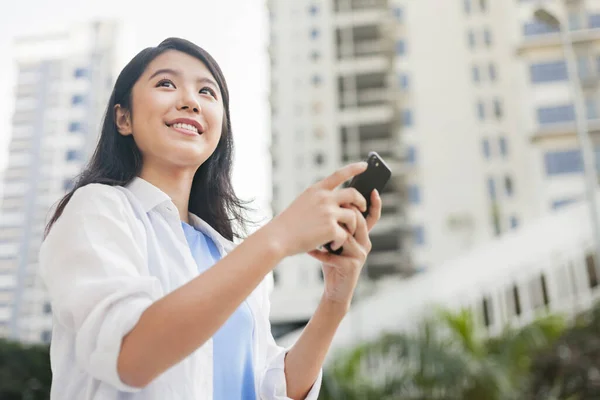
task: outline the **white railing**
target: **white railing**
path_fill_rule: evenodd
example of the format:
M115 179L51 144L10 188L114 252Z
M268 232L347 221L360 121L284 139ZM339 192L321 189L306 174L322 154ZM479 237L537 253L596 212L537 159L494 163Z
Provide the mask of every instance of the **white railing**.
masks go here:
M465 308L473 310L481 327L490 335L498 333L508 324L516 326L528 323L541 314L550 312L571 316L600 300L600 270L592 255L592 239L587 205L582 202L565 207L555 214L549 215L518 230L492 241L457 259L445 262L426 273L409 279L386 282L385 286L370 297L357 302L343 321L334 340L333 347L348 347L361 341L375 338L385 331L409 330L439 307L454 310ZM278 340L283 345L289 345L296 340L300 332L298 331Z

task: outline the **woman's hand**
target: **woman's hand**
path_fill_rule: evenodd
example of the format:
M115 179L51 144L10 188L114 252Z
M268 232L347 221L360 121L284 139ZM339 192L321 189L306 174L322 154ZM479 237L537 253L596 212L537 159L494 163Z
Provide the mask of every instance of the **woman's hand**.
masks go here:
M366 200L355 188L348 188L336 190L336 188L349 179L365 171L368 163L360 162L345 166L333 174L309 187L286 209L268 224L273 233L273 238L281 246L284 257L311 251L327 243L332 242L332 248L336 249L346 242L351 234L341 226L346 226L352 231L356 228L358 219L356 209L366 211ZM341 207L347 204L353 208Z
M369 236L369 232L379 220L381 215L382 202L378 192L374 190L371 194L371 204L368 216L364 218L357 208L351 207L355 214L357 223L355 231L351 231L343 245L344 249L340 256L319 250L312 250L308 254L322 262L325 286L323 300L342 307L344 311L348 309L363 266L371 249L371 242Z

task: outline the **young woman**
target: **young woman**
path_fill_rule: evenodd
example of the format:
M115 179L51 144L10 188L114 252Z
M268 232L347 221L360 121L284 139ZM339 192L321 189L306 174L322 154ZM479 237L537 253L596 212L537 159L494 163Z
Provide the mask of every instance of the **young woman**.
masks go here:
M51 352L53 375L52 400L142 399L146 400L251 399L317 399L321 378L321 367L337 327L348 309L359 274L371 247L368 232L380 217L381 200L375 191L369 216L365 219L358 210L365 210L366 201L354 188L336 189L341 183L365 170L366 163L351 164L307 189L286 210L234 248L234 224L243 225L243 205L233 192L230 177L233 147L227 84L220 69L209 53L186 40L171 38L136 55L119 75L110 99L97 149L73 190L61 200L50 222L40 253L40 269L52 302L54 325ZM306 252L323 263L325 287L321 302L297 343L289 349L277 347L270 332L269 305L270 272L285 257ZM323 243L345 248L340 256L317 250Z

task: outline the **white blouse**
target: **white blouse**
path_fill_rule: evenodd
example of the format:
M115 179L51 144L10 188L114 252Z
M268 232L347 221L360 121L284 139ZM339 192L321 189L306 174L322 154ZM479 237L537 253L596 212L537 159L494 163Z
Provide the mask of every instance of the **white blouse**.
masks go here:
M176 207L167 194L141 178L136 178L126 187L91 184L77 190L43 243L40 252L40 272L48 290L53 310L53 329L50 353L53 376L51 400L171 400L212 400L213 366L212 338L182 361L168 370L143 389L131 387L122 382L117 372L117 361L123 337L133 328L146 308L159 299L197 276L198 270L187 243ZM284 361L287 350L277 346L271 334L269 318L270 306L269 294L273 285L270 273L247 299L254 319L255 331L253 340L256 398L266 400L287 400ZM197 216L190 214L190 223L211 238L223 257L235 246ZM322 370L306 399L317 400L322 378Z

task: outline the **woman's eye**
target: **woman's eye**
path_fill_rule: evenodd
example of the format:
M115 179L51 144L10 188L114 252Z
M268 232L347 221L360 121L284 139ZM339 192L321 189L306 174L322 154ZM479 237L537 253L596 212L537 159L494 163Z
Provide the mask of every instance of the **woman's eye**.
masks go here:
M206 87L202 89L201 88L200 93L207 93L214 97L216 100L216 94L214 90L208 87Z
M167 79L162 79L164 80L159 81L157 85L157 87L171 87L175 88L175 86L171 81Z

